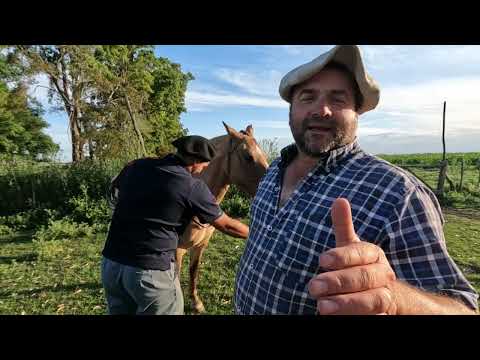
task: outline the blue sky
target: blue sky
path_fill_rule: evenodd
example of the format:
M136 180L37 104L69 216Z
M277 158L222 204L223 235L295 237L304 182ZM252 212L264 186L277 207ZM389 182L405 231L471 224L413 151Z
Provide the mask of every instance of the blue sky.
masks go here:
M447 101L447 152L480 151L480 46L429 46L425 45L405 46L360 45L368 71L381 86L380 104L376 109L360 116L359 125L359 142L366 151L376 154L388 153L442 152L441 129L443 101ZM288 104L278 96L278 86L282 76L295 67L313 59L334 46L330 45L307 46L287 45L212 46L194 45L165 46L160 45L156 47L156 54L179 64L184 72L190 71L196 79L189 83L186 98L187 112L181 115L181 121L191 134L196 134L211 138L224 133L223 121L238 129L244 129L249 123L254 126L256 139L277 138L280 147L289 143L292 139L288 123ZM65 114L46 111L45 118L51 126L46 130L62 148L64 160L70 160L71 150ZM48 109L45 90L40 87L30 91ZM46 78L39 78L39 84L46 84Z

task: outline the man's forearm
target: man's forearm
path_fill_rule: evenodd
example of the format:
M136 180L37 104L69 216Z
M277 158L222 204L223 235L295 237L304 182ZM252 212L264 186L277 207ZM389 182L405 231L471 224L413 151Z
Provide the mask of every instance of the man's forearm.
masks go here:
M235 237L240 238L246 239L248 237L249 227L241 222L235 219L231 219L231 220L227 225L225 231L230 235Z
M478 313L458 300L454 299L450 297L426 292L420 289L413 287L402 281L396 280L392 286L391 284L391 289L394 295L395 301L397 307L396 314L401 315L474 315Z
M218 218L213 222L211 223L214 227L222 232L234 237L246 239L248 237L249 227L241 222L230 217L224 213Z

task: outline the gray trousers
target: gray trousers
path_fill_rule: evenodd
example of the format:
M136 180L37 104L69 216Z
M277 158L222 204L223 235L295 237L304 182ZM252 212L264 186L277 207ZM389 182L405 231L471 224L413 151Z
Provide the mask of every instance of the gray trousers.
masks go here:
M180 286L179 277L177 273L175 263L171 262L171 268L165 271L157 270L147 270L121 264L103 257L101 269L102 282L104 289L107 302L108 313L112 315L130 314L145 315L184 315L184 305L183 294Z

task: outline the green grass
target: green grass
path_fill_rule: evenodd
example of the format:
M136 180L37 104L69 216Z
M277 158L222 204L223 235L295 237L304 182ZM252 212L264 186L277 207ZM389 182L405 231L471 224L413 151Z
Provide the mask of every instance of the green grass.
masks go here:
M40 243L32 242L31 234L25 233L0 238L0 276L2 285L0 289L0 314L103 314L105 306L102 289L99 280L99 263L100 259L99 250L104 237L95 237L72 240L56 240Z
M0 314L105 314L105 302L100 281L100 253L104 243L104 233L87 238L55 240L40 242L32 242L32 233L17 233L0 237ZM239 259L244 249L244 241L216 232L203 258L201 267L199 291L208 314L233 314L233 303L234 278ZM472 284L480 291L480 217L477 210L447 210L445 231L449 252ZM182 284L186 295L188 287L188 259L186 255L182 272ZM190 299L185 295L185 309L187 314L191 314Z
M100 280L100 253L103 247L105 235L101 234L88 238L55 240L40 242L32 242L32 233L17 233L12 236L0 236L0 314L105 314L106 305ZM233 314L232 297L236 267L244 246L244 241L216 233L204 255L200 277L199 292L210 314ZM182 270L182 285L187 295L188 283L188 256L186 256ZM190 301L186 295L185 308L187 314L191 313Z
M392 163L399 165L420 165L418 164L433 166L437 166L443 157L443 153L421 153L419 154L408 154L386 155L379 154L378 156ZM467 153L446 153L446 158L450 165L459 165L462 158L464 159L465 165L479 166L480 152L471 152Z
M459 267L479 293L480 291L480 215L478 210L456 210L452 209L446 211L445 238L446 236L447 247L450 254L455 260Z

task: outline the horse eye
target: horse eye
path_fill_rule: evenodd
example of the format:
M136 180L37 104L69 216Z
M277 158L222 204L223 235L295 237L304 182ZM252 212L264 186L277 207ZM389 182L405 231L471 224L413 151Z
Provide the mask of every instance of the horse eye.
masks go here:
M247 161L252 162L254 161L254 159L252 155L248 154L247 154L245 158Z

